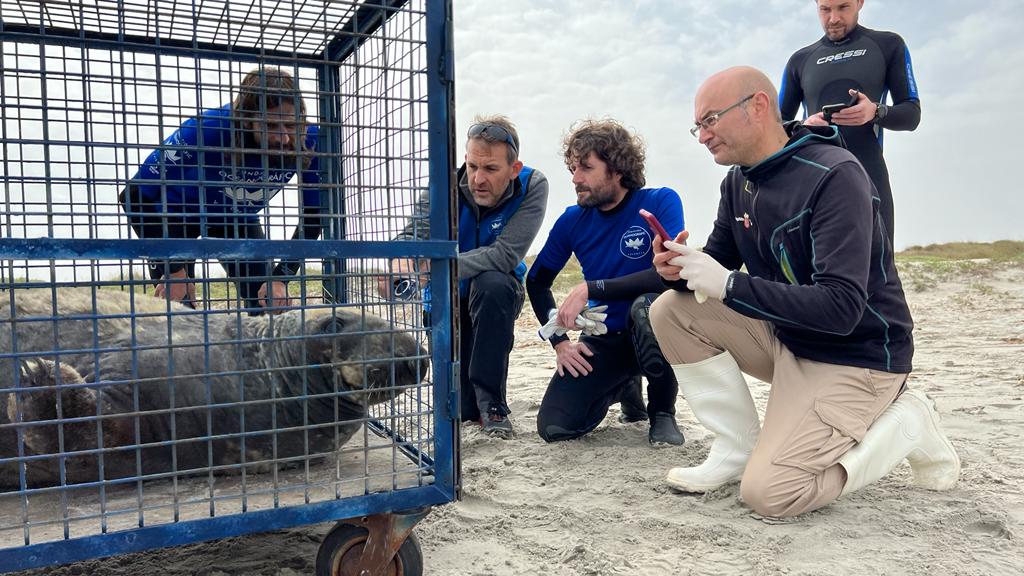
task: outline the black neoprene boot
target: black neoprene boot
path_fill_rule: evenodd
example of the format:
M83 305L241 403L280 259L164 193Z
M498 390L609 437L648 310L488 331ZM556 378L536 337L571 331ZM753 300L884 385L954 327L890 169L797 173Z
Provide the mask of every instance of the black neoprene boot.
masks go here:
M649 436L649 440L652 445L682 445L684 442L684 437L678 427L673 414L662 412L656 412L652 415Z

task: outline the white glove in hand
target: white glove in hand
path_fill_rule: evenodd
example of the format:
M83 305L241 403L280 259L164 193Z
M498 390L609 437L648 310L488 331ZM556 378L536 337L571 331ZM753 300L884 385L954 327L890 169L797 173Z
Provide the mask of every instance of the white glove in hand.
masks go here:
M582 331L586 335L602 335L608 332L607 326L604 322L607 317L607 305L602 305L591 308L584 308L578 316L576 320L576 324Z
M680 254L668 261L671 265L681 267L680 278L687 281L687 287L695 292L695 296L698 302L703 302L709 296L722 300L725 296L727 280L731 272L722 266L710 255L685 245L667 241L664 246Z
M541 327L538 333L542 340L549 340L554 336L562 336L567 332L567 328L558 323L557 316L557 309L551 309L549 312L549 320L545 325Z
M549 340L554 336L561 336L571 329L580 329L584 335L599 335L606 334L608 330L604 321L607 317L606 310L608 305L604 305L591 308L587 307L582 310L575 320L575 326L567 328L558 323L557 316L557 309L549 310L549 321L537 332L542 340Z

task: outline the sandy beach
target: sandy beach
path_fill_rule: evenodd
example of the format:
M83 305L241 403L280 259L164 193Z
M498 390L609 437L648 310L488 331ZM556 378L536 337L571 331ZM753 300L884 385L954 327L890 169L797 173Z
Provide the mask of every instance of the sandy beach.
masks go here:
M1024 571L1024 264L965 262L939 266L916 263L899 264L916 325L916 353L910 385L926 391L937 403L946 430L964 462L959 486L942 494L912 487L906 463L878 483L813 513L785 521L757 517L740 501L738 484L701 496L676 494L661 481L670 466L699 464L711 442L681 397L676 406L687 441L682 447L655 449L648 445L645 424L619 424L617 406L597 430L580 441L547 445L535 433L535 414L554 365L554 352L536 337L536 323L527 309L519 321L508 389L517 435L509 441L487 437L474 425L463 426L464 499L437 509L415 529L423 548L426 575L748 575L803 574L1014 575ZM327 525L83 563L25 574L280 576L312 574L317 547ZM763 411L769 386L751 379L755 401Z

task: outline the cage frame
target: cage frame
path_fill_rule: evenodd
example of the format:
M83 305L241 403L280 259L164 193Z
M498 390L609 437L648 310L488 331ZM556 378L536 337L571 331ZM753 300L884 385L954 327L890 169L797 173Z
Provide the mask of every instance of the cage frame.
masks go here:
M0 260L34 260L65 259L82 260L219 257L243 260L271 252L282 258L297 259L323 258L326 253L341 263L346 257L430 259L434 303L432 318L433 440L433 484L306 504L195 519L0 549L0 571L29 569L345 519L416 510L451 502L458 497L461 481L458 463L459 421L457 330L452 314L454 274L457 245L453 238L454 158L454 71L451 0L425 0L425 18L429 188L431 239L406 242L340 240L345 230L324 230L323 240L237 240L0 238ZM263 64L295 63L296 53L158 37L130 36L79 29L7 23L0 20L0 42L60 45L81 49L124 50L165 55L178 53L195 58L208 52L213 56ZM302 65L316 67L321 90L328 91L338 82L338 70L330 63L342 61L383 25L389 13L405 6L409 0L366 0L322 53L306 55ZM320 116L325 126L318 143L325 152L341 155L337 112L320 99ZM340 165L322 169L340 179Z

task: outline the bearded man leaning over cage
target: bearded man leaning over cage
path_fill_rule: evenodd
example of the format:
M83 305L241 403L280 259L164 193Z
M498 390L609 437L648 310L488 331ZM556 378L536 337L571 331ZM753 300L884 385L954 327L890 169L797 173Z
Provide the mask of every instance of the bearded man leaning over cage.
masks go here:
M233 101L187 120L147 157L118 199L135 234L142 239L164 238L187 239L206 237L233 239L266 239L266 232L258 214L297 174L301 195L301 217L291 239L317 240L323 230L319 190L320 177L316 147L318 127L307 122L306 106L294 77L282 68L260 67L246 74ZM241 301L251 315L280 312L289 304L287 281L301 267L298 261L281 261L271 268L269 261L220 260L223 267L236 284ZM150 278L159 281L153 294L195 308L195 262L191 260L149 260L148 267Z

